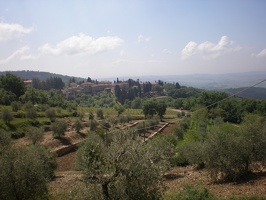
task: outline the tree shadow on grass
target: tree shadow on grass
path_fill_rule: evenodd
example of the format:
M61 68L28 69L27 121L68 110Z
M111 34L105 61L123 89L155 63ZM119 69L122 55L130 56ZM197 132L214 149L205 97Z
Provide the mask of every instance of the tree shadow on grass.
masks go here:
M252 183L254 181L264 179L266 176L266 171L261 171L263 172L255 172L251 173L251 172L242 177L234 183L239 184L243 184L248 182Z
M164 179L169 180L176 180L176 179L184 177L185 176L183 176L176 174L170 173L168 174L164 174L163 177Z

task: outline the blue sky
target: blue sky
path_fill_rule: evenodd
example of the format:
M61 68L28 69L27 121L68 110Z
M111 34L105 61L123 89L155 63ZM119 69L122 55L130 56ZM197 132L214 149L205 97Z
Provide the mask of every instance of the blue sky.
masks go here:
M96 78L130 76L153 75L211 74L257 71L266 71L266 0L260 0L114 0L47 0L43 1L29 0L0 0L0 71L13 70L36 70L75 76Z

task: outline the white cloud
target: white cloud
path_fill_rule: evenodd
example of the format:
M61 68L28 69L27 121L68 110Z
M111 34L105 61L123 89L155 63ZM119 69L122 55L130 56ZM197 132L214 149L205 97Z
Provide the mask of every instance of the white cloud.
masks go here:
M148 42L152 39L149 37L145 37L141 34L140 34L137 39L139 43L142 42Z
M205 59L213 59L218 57L222 55L231 52L238 51L242 48L236 44L226 36L222 36L218 43L212 43L208 41L198 44L196 42L192 41L189 42L182 51L181 53L182 57L182 59L186 59L194 55L198 55L204 58Z
M259 52L256 56L257 57L266 57L266 49L263 49L263 50Z
M33 30L33 28L26 28L19 24L11 24L0 22L0 42L3 42L12 40L20 38L22 35L31 33Z
M168 49L163 49L163 53L168 54L172 54L172 52Z
M95 38L92 37L82 33L81 33L76 36L73 36L64 40L60 42L54 46L49 45L51 44L46 44L39 48L39 50L43 53L58 55L69 55L86 54L90 54L90 55L106 51L115 49L115 48L123 43L123 40L117 36L113 37L110 36Z
M9 56L7 58L0 60L0 64L6 64L15 59L18 58L22 60L26 60L35 58L35 57L27 53L28 52L30 48L28 46L25 46L21 47L21 48L17 50Z

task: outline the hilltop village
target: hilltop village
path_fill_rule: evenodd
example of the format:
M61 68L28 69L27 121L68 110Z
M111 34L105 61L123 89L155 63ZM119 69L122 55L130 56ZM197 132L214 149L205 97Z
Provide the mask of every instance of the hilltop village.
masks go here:
M129 87L129 83L127 82L113 83L109 81L102 81L100 82L94 82L96 83L90 82L86 82L79 84L75 83L71 83L70 82L69 87L64 88L63 91L65 98L69 100L75 99L76 95L81 93L88 94L96 94L103 91L115 93L115 87L118 86L123 89L127 91L128 91Z

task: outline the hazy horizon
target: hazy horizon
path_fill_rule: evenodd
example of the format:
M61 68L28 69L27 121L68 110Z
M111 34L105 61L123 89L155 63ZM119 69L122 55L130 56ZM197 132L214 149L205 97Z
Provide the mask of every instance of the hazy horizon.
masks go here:
M23 1L15 0L7 1L1 0L0 15L0 71L9 71L24 70L43 71L71 76L100 78L134 76L155 76L205 74L221 74L266 71L266 26L265 22L266 16L266 1L260 0L250 0L220 1L216 0L188 1L139 0L131 1L112 0L86 1L79 0L75 1L52 0L42 1L27 0Z

